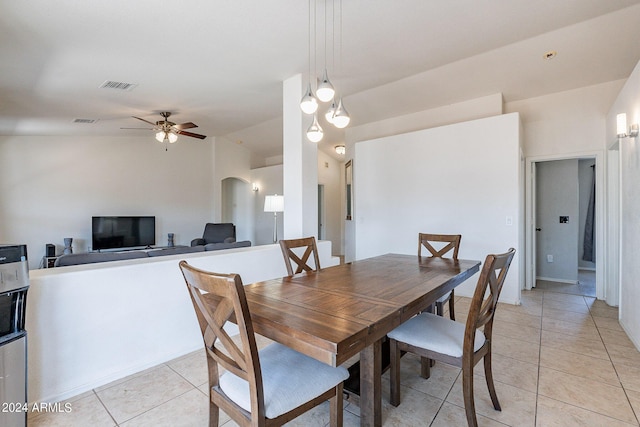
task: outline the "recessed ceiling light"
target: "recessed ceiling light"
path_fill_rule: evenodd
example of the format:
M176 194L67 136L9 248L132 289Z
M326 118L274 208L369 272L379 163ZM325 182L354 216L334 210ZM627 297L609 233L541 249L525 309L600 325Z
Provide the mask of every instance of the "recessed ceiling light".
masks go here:
M543 57L546 60L550 60L556 57L557 53L558 52L551 50L553 51L549 51L544 54Z

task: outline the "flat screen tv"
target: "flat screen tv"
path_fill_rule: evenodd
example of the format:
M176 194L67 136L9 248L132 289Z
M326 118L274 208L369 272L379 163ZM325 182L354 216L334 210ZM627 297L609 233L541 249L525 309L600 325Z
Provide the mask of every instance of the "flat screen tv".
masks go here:
M92 219L92 250L144 247L155 245L155 216L94 216Z

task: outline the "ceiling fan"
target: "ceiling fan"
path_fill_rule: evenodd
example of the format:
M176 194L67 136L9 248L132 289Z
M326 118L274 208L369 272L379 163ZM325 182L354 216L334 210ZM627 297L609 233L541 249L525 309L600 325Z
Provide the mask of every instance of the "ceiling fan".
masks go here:
M191 122L181 123L183 124L177 124L168 120L171 115L171 112L159 112L163 119L154 123L145 119L139 117L131 116L154 127L145 129L157 131L156 136L156 141L163 142L167 141L171 143L176 142L178 138L177 135L182 135L202 139L206 139L205 135L185 131L185 129L189 129L199 127ZM142 128L120 128L123 129L144 129Z

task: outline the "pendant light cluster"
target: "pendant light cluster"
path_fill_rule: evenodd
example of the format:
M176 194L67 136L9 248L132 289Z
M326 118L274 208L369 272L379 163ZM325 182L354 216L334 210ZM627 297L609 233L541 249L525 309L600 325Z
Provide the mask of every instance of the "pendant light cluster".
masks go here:
M313 142L318 142L322 140L323 136L323 130L318 121L317 110L318 112L319 102L326 103L330 103L329 107L325 114L325 118L328 122L341 129L346 127L350 121L350 117L343 105L341 96L337 101L336 92L329 79L326 65L327 47L326 13L327 9L325 0L325 26L324 30L325 40L324 46L325 66L321 80L318 81L315 96L312 89L311 80L313 77L311 70L311 55L312 9L311 0L309 0L309 82L300 103L300 107L305 114L313 115L313 120L311 125L307 131L307 138ZM313 25L314 41L313 52L314 62L316 57L315 28L315 15L314 13ZM313 10L316 11L316 0L313 0ZM332 2L332 10L335 16L335 6ZM335 27L335 19L332 19L332 23ZM331 40L335 45L335 36ZM343 34L340 28L340 37ZM341 42L340 44L340 54L341 52ZM335 47L333 53L335 57Z

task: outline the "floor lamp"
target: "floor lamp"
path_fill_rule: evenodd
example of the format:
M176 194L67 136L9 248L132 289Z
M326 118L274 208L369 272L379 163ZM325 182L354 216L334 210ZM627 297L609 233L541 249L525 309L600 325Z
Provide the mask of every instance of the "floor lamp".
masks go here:
M274 214L273 244L277 243L277 212L284 212L284 196L275 194L276 195L266 195L265 197L264 212L273 212Z

